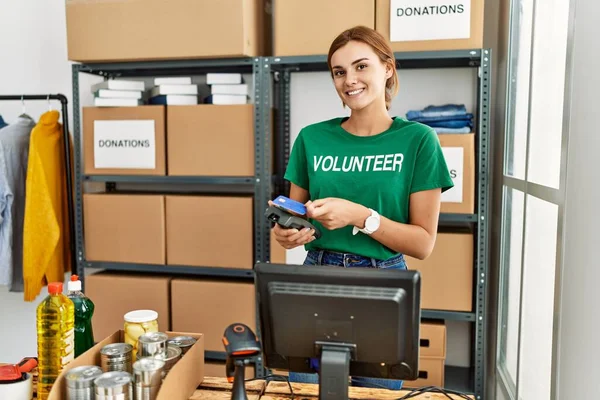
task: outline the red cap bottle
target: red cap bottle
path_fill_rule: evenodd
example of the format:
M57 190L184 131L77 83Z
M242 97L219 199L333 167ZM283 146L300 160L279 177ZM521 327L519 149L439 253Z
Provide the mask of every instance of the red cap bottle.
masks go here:
M48 290L49 294L53 295L57 294L62 293L63 289L63 283L61 282L52 282L48 284Z

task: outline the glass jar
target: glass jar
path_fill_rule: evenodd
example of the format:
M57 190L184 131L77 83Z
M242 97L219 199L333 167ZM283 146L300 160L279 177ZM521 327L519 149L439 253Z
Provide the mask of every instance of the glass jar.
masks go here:
M150 332L158 332L158 312L151 310L135 310L124 315L124 327L125 343L131 344L133 347L133 359L137 359L137 354L138 338L145 333Z

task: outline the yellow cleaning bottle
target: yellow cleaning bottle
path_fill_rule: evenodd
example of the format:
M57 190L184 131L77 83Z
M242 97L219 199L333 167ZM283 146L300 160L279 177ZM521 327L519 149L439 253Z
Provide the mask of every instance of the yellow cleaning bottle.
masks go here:
M53 282L48 285L49 295L37 306L37 326L38 368L38 383L37 400L46 400L56 379L63 369L74 357L74 304L68 297L63 294L63 282Z

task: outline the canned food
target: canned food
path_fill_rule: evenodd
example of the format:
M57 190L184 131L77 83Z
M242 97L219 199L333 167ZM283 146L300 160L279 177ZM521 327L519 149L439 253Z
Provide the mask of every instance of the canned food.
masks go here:
M162 383L163 372L165 364L163 361L150 357L146 358L140 359L133 364L134 374L134 384L135 400L155 400Z
M134 391L135 393L135 400L155 400L157 397L160 390L160 386L145 386L135 385Z
M177 337L170 338L167 342L168 345L173 345L171 346L179 347L182 351L182 356L185 355L188 350L196 343L196 339L192 337L188 336L175 336Z
M104 346L101 350L101 367L104 372L119 371L125 371L129 373L132 373L132 368L133 346L126 343L114 343Z
M124 321L125 343L131 344L134 349L134 362L137 352L138 338L145 333L152 332L158 332L158 312L151 310L137 310L126 313L124 316Z
M174 346L168 345L166 353L160 353L153 356L154 358L165 362L165 365L163 371L163 379L167 375L170 370L177 362L181 357L182 352L180 348Z
M133 400L132 380L132 376L130 373L123 371L113 371L104 373L94 380L95 392L97 400Z
M152 356L156 354L166 352L168 336L167 334L160 332L152 332L141 335L138 339L138 345L137 358Z
M97 366L81 366L72 369L67 372L65 378L66 378L67 398L69 400L94 400L94 380L101 375L103 372L101 368Z
M149 357L140 359L133 364L133 370L134 382L136 385L149 386L161 385L161 375L165 366L165 362L155 358Z

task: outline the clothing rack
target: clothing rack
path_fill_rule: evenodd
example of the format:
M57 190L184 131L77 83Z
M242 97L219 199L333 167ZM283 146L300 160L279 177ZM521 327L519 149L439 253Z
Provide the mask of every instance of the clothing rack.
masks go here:
M60 101L61 105L62 124L64 145L64 158L66 171L67 197L69 228L69 250L71 254L71 264L72 272L76 271L75 267L77 263L75 244L75 234L73 202L71 151L68 124L68 101L66 96L62 94L35 94L33 95L0 95L0 101L23 101L27 100L44 101L48 101L53 100Z

